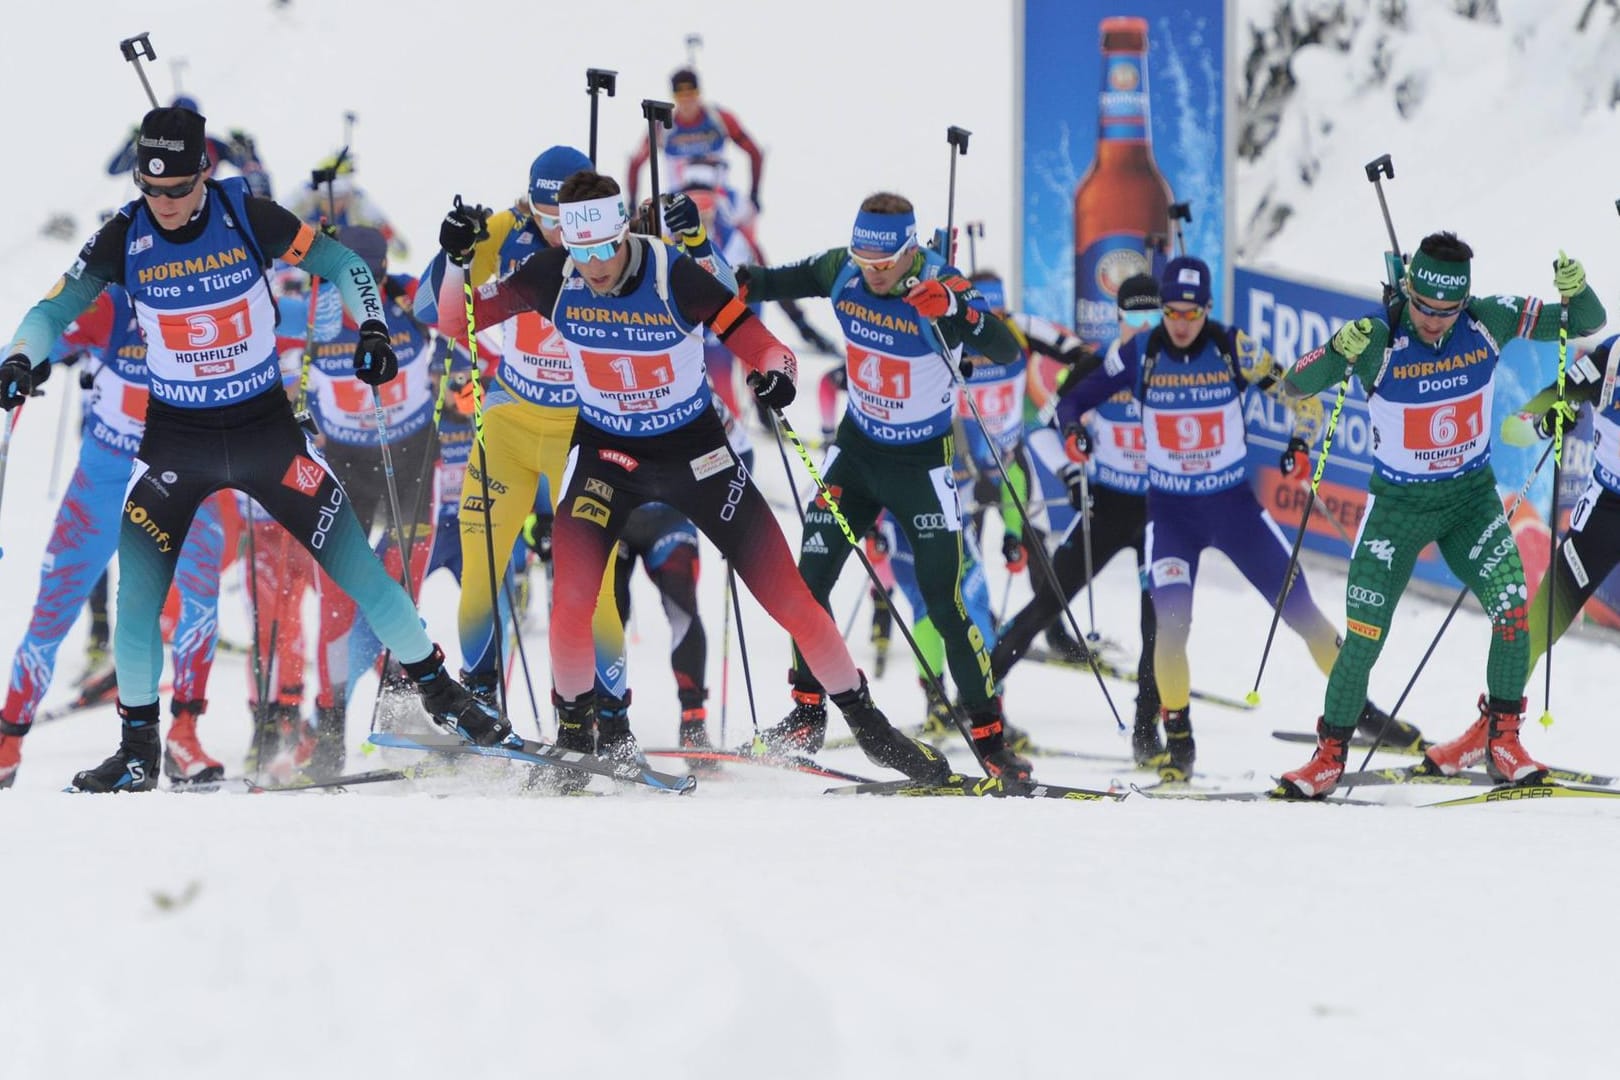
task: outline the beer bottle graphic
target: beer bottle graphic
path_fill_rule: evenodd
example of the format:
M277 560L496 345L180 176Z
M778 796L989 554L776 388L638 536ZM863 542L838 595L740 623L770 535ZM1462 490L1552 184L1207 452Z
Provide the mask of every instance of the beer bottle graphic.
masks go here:
M1098 140L1093 161L1077 187L1074 199L1075 259L1074 332L1089 344L1103 348L1117 336L1116 299L1118 287L1127 277L1153 269L1143 249L1149 236L1170 236L1169 209L1173 194L1153 159L1149 118L1147 20L1137 17L1110 17L1101 21L1102 84L1099 96Z

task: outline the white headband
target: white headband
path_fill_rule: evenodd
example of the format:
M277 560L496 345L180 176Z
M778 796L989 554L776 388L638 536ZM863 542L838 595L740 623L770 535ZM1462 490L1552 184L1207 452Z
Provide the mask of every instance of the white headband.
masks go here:
M581 246L618 240L627 233L629 220L623 195L612 195L580 202L563 203L559 208L564 243Z

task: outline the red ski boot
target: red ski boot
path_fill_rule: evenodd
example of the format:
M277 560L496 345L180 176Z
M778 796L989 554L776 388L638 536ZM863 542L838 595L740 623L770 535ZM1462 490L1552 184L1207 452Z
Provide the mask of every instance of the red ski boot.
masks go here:
M1318 745L1314 756L1300 769L1285 773L1273 793L1274 797L1289 799L1320 799L1334 791L1345 770L1350 740L1355 734L1355 728L1338 728L1327 725L1320 716L1317 723Z

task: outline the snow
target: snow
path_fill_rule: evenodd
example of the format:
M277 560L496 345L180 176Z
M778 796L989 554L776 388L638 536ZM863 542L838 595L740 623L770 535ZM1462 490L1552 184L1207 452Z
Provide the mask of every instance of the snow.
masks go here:
M15 790L0 796L0 872L16 909L0 969L13 990L0 1017L0 1077L56 1077L110 1067L127 1076L462 1075L801 1077L1052 1075L1128 1070L1139 1076L1613 1075L1604 982L1619 956L1610 926L1615 808L1599 800L1439 811L1403 808L1444 797L1433 790L1363 789L1395 809L1177 803L824 799L816 779L735 768L687 798L523 799L497 765L462 779L316 795L65 798L56 789L113 748L117 724L107 709L34 731ZM838 242L859 197L882 185L913 193L925 221L943 215L947 123L976 131L960 173L958 220L983 215L994 260L1005 266L1011 184L1010 15L1007 4L820 5L815 21L717 5L598 4L566 15L531 4L357 3L240 9L150 0L138 21L104 0L16 12L0 89L13 105L6 117L13 164L0 178L11 221L0 234L0 302L14 320L72 258L73 246L32 236L46 210L72 209L83 227L128 193L97 170L144 104L113 48L117 37L150 28L165 89L171 55L211 116L254 132L283 192L338 139L342 108L357 110L360 176L425 257L450 194L501 202L519 189L534 151L584 134L583 66L619 67L620 98L604 103L603 161L614 164L637 137L636 100L662 94L686 32L705 34L701 65L711 98L734 108L767 146L765 243L782 260ZM1513 125L1531 144L1489 160L1462 198L1455 149L1479 101L1444 95L1453 77L1514 83L1478 58L1437 81L1422 128L1353 140L1373 109L1346 105L1323 177L1349 177L1295 217L1269 256L1300 271L1377 265L1382 233L1358 163L1389 149L1399 169L1391 200L1410 244L1432 219L1475 240L1492 287L1534 291L1558 242L1599 270L1616 257L1584 221L1596 179L1552 157L1601 136L1608 114ZM1267 733L1311 725L1324 687L1302 644L1281 633L1254 713L1195 707L1201 769L1227 788L1258 788L1306 755ZM0 647L21 638L55 501L46 491L61 380L17 431L1 523ZM1251 686L1270 609L1220 557L1204 563L1191 646L1194 684L1238 697ZM1528 735L1532 750L1561 765L1620 773L1606 687L1583 675L1613 661L1600 642L1558 645L1557 725ZM1009 680L1010 715L1052 745L1126 754L1092 678L1026 663ZM1486 623L1465 609L1447 634L1403 714L1446 737L1470 720L1483 675ZM647 745L673 740L675 701L664 621L649 585L638 577L632 649L637 727ZM1373 696L1392 705L1444 611L1411 599L1398 611ZM234 767L247 744L243 662L219 659L203 739ZM762 724L781 715L787 641L748 599L743 602ZM1135 574L1116 561L1097 583L1098 627L1135 651ZM923 700L897 650L876 698L900 722L920 717ZM1092 787L1138 779L1119 767L1043 758L1044 779ZM723 575L712 558L702 586L718 718ZM454 591L435 579L423 598L430 629L453 651ZM734 645L727 704L730 741L747 731L747 705ZM967 92L904 74L905 57L949 62ZM1312 567L1315 595L1339 619L1343 576ZM761 444L758 474L775 499L788 497L773 447ZM1560 102L1573 86L1542 60L1535 89ZM1556 170L1569 192L1530 199L1530 178ZM83 649L82 625L65 644L58 701ZM1521 204L1558 217L1528 229L1500 209ZM863 589L852 569L834 600L841 621ZM236 593L226 600L226 635L247 638ZM544 669L544 620L526 632L531 663ZM834 767L876 772L848 749L824 755ZM809 394L790 413L801 431L817 428ZM266 74L244 80L244 40ZM869 666L863 614L851 639ZM1534 4L1503 3L1504 17L1522 20ZM1128 717L1129 687L1109 686ZM977 57L958 51L969 24Z

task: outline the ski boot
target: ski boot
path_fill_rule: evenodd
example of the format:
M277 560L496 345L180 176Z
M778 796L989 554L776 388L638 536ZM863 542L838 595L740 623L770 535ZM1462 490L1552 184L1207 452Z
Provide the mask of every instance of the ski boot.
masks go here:
M781 722L762 731L759 736L769 750L779 753L813 755L821 750L825 742L827 722L825 696L819 688L813 690L801 689L795 686L791 694L796 706Z
M464 670L460 674L460 680L463 687L482 703L492 709L499 709L499 678L495 670L481 672Z
M1072 664L1089 666L1091 654L1088 648L1073 638L1061 622L1054 622L1045 631L1044 640L1054 658Z
M928 711L919 734L921 738L928 740L942 740L959 734L950 705L934 688L935 684L924 678L920 680L928 706Z
M894 727L872 701L866 678L862 672L857 688L830 695L834 704L838 706L862 750L872 763L901 772L912 780L927 784L941 784L952 772L943 755L927 744L910 738Z
M322 705L317 701L315 712L314 740L308 762L308 771L312 778L324 780L342 775L346 762L346 706L336 701L330 705Z
M11 787L14 783L20 764L22 739L28 730L27 726L15 725L0 719L0 791Z
M1425 750L1423 759L1414 770L1420 775L1437 775L1452 776L1481 764L1487 755L1489 709L1486 696L1482 694L1477 703L1479 714L1461 736L1447 742L1433 745Z
M161 764L162 750L159 738L159 706L155 703L131 708L119 703L118 711L123 720L120 745L117 752L93 769L79 772L72 781L71 791L95 793L151 791L156 787Z
M1157 709L1148 707L1139 700L1131 738L1132 758L1138 768L1156 770L1168 763L1168 757L1159 731L1159 713Z
M271 708L276 730L276 750L264 770L267 775L278 783L285 784L310 768L318 743L317 732L304 722L299 704L279 703Z
M1158 769L1162 783L1188 783L1193 776L1196 753L1196 748L1190 722L1189 708L1175 709L1162 709L1161 714L1166 741L1167 761Z
M262 766L267 766L279 750L273 705L250 703L248 707L252 722L252 731L248 748L243 760L243 772L249 776L258 775Z
M1361 734L1378 741L1380 745L1394 751L1415 751L1423 745L1423 735L1416 726L1390 716L1369 700L1364 706L1356 727Z
M1323 798L1335 789L1345 770L1350 741L1355 733L1352 728L1338 728L1327 725L1320 716L1317 723L1318 745L1315 754L1303 768L1282 774L1278 785L1273 791L1273 797L1294 800Z
M707 691L700 689L678 689L678 697L681 707L678 737L678 745L680 749L709 750L713 748L706 726L706 709L703 703L707 696ZM707 759L687 759L687 768L693 772L713 772L718 770L720 763Z
M497 711L484 704L452 678L444 668L442 652L436 644L428 656L416 662L403 665L406 674L413 680L431 720L442 730L456 734L476 745L490 746L517 740L509 724Z
M1482 695L1481 704L1486 713L1487 727L1487 744L1486 767L1490 776L1499 782L1520 785L1536 784L1546 780L1548 768L1532 758L1520 740L1520 733L1526 701L1523 697L1516 702L1507 702Z
M197 720L206 709L206 698L187 702L171 701L171 722L165 742L163 761L163 773L171 782L194 783L207 783L224 779L225 767L205 751L200 744L196 731Z
M597 709L597 696L593 688L572 701L563 700L554 689L552 697L558 732L554 746L562 750L594 756L596 745ZM529 785L564 794L584 788L589 782L591 774L580 770L538 765L530 778Z
M970 728L976 752L989 776L1008 782L1023 783L1032 780L1032 764L1006 745L1006 726L1000 697L995 697L969 715Z
M645 766L646 760L630 727L628 717L628 709L631 699L631 693L628 689L622 699L607 694L598 694L596 708L597 730L596 755L618 764Z

